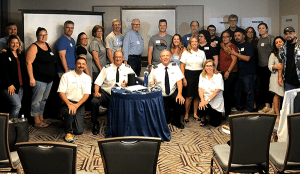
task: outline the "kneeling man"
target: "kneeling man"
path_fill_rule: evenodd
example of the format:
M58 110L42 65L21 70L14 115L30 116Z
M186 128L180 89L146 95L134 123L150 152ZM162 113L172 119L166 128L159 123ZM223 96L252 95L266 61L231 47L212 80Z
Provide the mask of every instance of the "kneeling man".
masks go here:
M182 95L182 80L184 76L179 68L176 63L170 63L170 61L172 57L170 51L166 50L163 50L160 55L160 59L162 63L161 63L156 66L154 66L150 74L149 79L149 85L154 85L154 84L160 87L161 87L164 101L166 118L168 123L170 122L177 127L181 129L185 128L184 127L180 120L181 120L181 110L183 103L184 105L185 100ZM175 113L172 113L172 109L173 111Z
M85 109L84 102L88 99L91 92L91 79L88 75L82 72L86 66L86 59L79 57L75 63L75 70L70 71L62 75L59 86L58 91L60 97L64 103L61 110L64 117L65 125L65 130L66 134L65 139L68 143L74 142L73 134L79 135L83 133L84 129L84 119Z
M100 133L100 125L97 119L97 118L99 111L99 107L100 105L106 107L108 107L110 99L111 93L111 89L114 87L115 83L119 83L120 82L122 87L126 87L127 83L126 79L128 78L124 79L129 74L134 72L132 68L127 64L123 64L124 56L123 58L123 53L120 51L115 51L113 59L114 59L114 63L109 64L104 67L98 76L95 82L95 90L94 97L91 102L92 107L91 112L91 120L93 124L92 132L95 136L96 135Z

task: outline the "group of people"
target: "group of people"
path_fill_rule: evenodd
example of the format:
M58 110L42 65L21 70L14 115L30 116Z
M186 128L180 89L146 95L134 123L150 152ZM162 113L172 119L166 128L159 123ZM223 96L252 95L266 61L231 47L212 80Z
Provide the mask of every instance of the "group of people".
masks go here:
M285 27L284 32L285 38L279 36L275 37L268 35L268 27L266 23L259 23L258 28L260 38L257 37L254 28L249 27L245 30L237 26L238 17L232 13L227 20L230 26L227 30L223 31L220 38L216 36L216 29L215 25L209 25L206 30L199 30L199 21L192 21L190 25L191 33L181 37L178 33L173 36L167 34L167 20L161 19L158 24L159 33L151 37L148 44L149 85L155 85L162 88L167 122L183 130L185 123L189 122L189 114L191 105L193 102L193 118L203 126L207 124L207 115L212 126L219 126L223 118L229 115L233 106L237 111L252 112L260 105L255 94L259 92L259 96L264 106L259 112L279 114L281 99L284 95L284 91L300 87L300 48L295 31L292 27ZM0 39L1 85L1 92L12 106L10 113L10 120L19 116L24 88L28 87L32 91L31 104L31 115L34 119L34 126L40 128L48 127L51 122L43 117L46 102L52 86L56 72L61 80L57 91L61 99L62 105L60 109L65 121L66 142L74 142L74 134L82 134L84 126L85 103L90 97L92 129L92 134L97 135L100 131L100 125L97 119L100 106L108 107L112 88L118 83L123 87L127 86L127 74L134 73L139 77L141 69L141 57L145 43L139 32L140 26L140 19L132 19L131 28L124 37L120 32L121 22L117 18L112 21L113 31L104 39L104 27L97 25L92 28L93 39L88 46L88 36L83 31L78 35L76 44L72 36L75 24L71 21L64 22L64 33L56 42L58 57L51 51L51 46L47 41L47 32L45 28L39 27L36 32L37 40L30 45L25 55L24 46L17 34L17 25L9 24L6 29L6 37ZM182 123L181 116L184 112L184 118Z

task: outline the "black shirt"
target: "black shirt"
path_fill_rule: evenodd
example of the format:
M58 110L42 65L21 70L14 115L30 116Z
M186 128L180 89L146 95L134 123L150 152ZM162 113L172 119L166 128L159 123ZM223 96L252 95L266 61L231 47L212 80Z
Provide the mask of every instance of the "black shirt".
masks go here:
M213 47L212 48L208 42L206 45L202 47L199 45L199 49L204 51L205 53L206 59L210 59L214 60L213 57L213 56L218 55L217 49Z
M211 42L215 42L217 46L216 45L216 49L218 53L219 56L220 52L220 43L222 42L220 37L216 36L215 37L214 39L211 39Z
M293 44L287 44L287 58L285 72L285 82L289 84L294 86L298 86L300 85L297 74L296 70L295 61L294 55L295 43Z

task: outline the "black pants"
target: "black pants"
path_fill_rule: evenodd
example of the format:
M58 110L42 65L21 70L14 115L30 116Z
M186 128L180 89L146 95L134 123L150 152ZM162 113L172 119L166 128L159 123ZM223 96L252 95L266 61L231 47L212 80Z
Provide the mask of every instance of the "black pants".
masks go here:
M61 110L64 117L65 127L65 132L68 133L77 134L75 135L80 135L83 133L84 129L84 120L85 108L85 104L83 104L78 108L77 109L76 114L69 113L69 109L67 105L64 102ZM75 104L78 102L71 102Z
M273 95L269 90L269 85L271 73L268 67L259 67L258 65L258 76L260 83L260 89L259 87L261 99L263 104L265 103L269 103L272 104L273 100Z
M141 66L141 56L139 55L129 55L128 58L128 62L127 62L131 67L133 69L137 76L140 76Z
M100 96L100 98L96 98L94 97L91 102L91 122L94 123L98 120L97 119L99 112L99 106L101 105L108 108L110 100L110 95L102 89L100 89L101 98Z
M222 113L217 111L218 110L213 109L209 103L208 105L206 105L209 107L204 109L206 110L198 110L198 116L199 114L201 118L202 117L209 115L210 119L210 125L216 127L220 125L221 123L222 117Z
M237 72L231 72L227 80L224 80L224 88L223 94L224 100L225 111L225 115L227 116L229 115L231 111L231 107L234 106L234 87L235 83L237 80ZM224 79L224 75L222 72L223 78Z
M184 107L184 105L180 105L177 101L176 103L176 98L178 93L177 89L171 96L163 97L165 109L165 112L167 123L170 123L172 120L172 123L180 123L181 115L182 111Z

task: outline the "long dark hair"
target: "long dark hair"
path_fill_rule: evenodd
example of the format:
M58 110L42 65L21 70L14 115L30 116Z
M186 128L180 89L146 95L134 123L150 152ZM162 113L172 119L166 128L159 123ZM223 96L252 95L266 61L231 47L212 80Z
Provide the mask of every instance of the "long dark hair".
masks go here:
M276 48L276 44L275 43L276 39L280 38L285 44L286 40L281 36L278 36L274 38L273 42L273 46L272 53L274 53L274 54L278 59L279 53L279 49Z
M182 37L178 34L174 34L174 36L172 38L172 42L170 51L172 56L173 55L174 55L175 50L175 46L173 42L174 37L177 36L178 36L180 41L179 47L179 51L178 54L180 58L183 52L184 48Z
M82 35L87 35L83 32L82 32L78 35L77 40L76 46L79 46L80 44L80 39Z
M252 42L253 41L257 38L258 40L257 34L254 28L252 27L247 27L245 31L245 40L249 42L250 42L248 36L247 38L247 33L249 29L252 29L253 33L253 39L252 38L251 44Z

